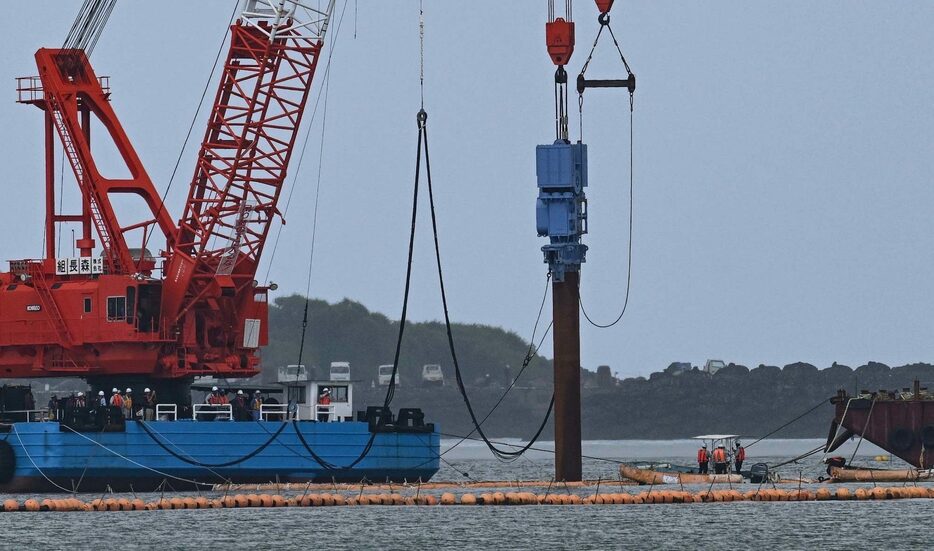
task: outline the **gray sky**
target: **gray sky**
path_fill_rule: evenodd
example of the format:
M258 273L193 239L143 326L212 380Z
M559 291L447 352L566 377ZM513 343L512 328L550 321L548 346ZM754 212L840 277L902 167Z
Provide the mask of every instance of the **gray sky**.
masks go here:
M701 364L709 357L751 365L807 361L817 364L934 361L932 328L934 104L931 100L934 2L623 2L613 8L612 23L638 80L635 109L635 224L632 296L624 322L608 331L582 326L583 364L590 369L603 362L625 375L649 374L676 360ZM553 69L544 47L545 1L426 1L426 105L450 307L454 321L500 325L527 336L541 297L546 272L534 228L534 145L553 141ZM348 297L395 318L401 305L418 111L418 3L366 0L350 1L334 46L329 93L312 295L333 301ZM111 75L114 107L160 192L168 180L234 4L229 0L137 2L122 0L91 59L99 75ZM10 87L1 105L4 213L0 220L5 258L37 257L42 252L42 126L39 111L13 103L13 77L36 74L33 51L62 44L80 1L35 0L5 4L0 26L3 80ZM592 316L604 321L616 316L625 286L628 154L627 101L618 93L598 89L586 98L584 128L589 151L590 250L583 277L583 298ZM282 293L304 292L321 120L319 110L271 275ZM422 209L410 316L417 320L441 318L426 205ZM575 7L578 46L568 72L576 76L597 30L593 2L578 0ZM173 218L179 218L204 124L202 112L167 203ZM606 41L587 74L595 78L625 76ZM75 202L74 183L66 180L66 206Z

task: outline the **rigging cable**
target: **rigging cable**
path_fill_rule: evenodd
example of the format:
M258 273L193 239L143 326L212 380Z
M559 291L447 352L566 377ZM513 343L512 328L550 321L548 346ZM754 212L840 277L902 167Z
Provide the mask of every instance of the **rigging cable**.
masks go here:
M634 190L634 121L633 117L634 105L634 91L630 87L629 100L630 113L629 152L629 211L627 257L627 272L624 302L619 314L612 322L606 323L595 322L587 312L580 294L580 282L578 282L578 289L577 293L581 311L588 323L595 327L604 329L612 327L621 321L627 311L630 295L632 275L633 208ZM583 91L580 84L590 64L604 28L607 29L618 52L629 79L634 76L611 27L609 13L601 13L598 19L600 26L589 54L579 76L579 122L580 140L583 141Z
M162 195L159 207L154 218L154 223L158 224L158 220L165 208L165 202L173 184L184 153L193 131L193 129L204 103L210 85L217 68L218 64L232 24L236 15L240 0L234 0L234 7L232 11L222 39L219 46L211 71L204 85L200 99L179 153L166 188ZM142 250L145 251L149 239L154 232L146 232L142 246Z
M309 139L325 87L321 87L318 91L308 126L306 130L299 156L287 197L285 207L282 214L282 220L288 215L289 209L303 162ZM332 56L336 47L347 3L344 4L336 29L332 36L331 44L325 68L324 77L325 83L329 82ZM265 276L265 281L269 283L269 278L275 259L284 223L278 226L277 231ZM324 134L322 130L322 140Z
M822 399L816 404L808 410L773 430L764 436L761 437L745 447L747 449L753 446L759 442L771 436L806 416L825 404L826 399Z

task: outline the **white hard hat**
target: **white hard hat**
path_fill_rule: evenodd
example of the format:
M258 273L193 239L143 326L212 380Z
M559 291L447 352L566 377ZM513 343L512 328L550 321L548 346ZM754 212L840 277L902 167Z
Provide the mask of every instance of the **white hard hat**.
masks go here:
M99 391L98 395L100 396L104 396L105 394L103 390L102 390L100 391Z
M113 393L119 393L119 391L115 386L112 390Z
M237 393L239 395L243 395L243 391L242 390L238 390Z
M322 392L327 393L329 392L329 389L327 387L323 387L325 388L322 388Z
M78 392L77 396L80 397L84 396L84 393L82 392Z
M255 389L255 394L260 394L261 392L258 388L256 391Z
M144 389L144 393L148 393L152 391L148 387Z
M132 393L132 389L131 388L127 388L126 391L126 393Z
M219 390L217 386L213 386L211 390L213 391L211 392L215 391L218 391Z

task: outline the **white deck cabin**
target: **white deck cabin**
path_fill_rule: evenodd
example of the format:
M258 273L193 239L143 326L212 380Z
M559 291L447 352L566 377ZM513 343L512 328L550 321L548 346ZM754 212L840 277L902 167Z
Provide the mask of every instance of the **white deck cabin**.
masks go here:
M304 365L289 365L278 369L277 382L285 388L287 404L278 404L264 405L261 414L264 419L274 415L278 417L287 412L291 414L291 419L304 420L321 420L326 413L328 422L342 422L353 421L353 385L354 381L342 378L325 380L309 380L307 371ZM318 398L325 387L329 390L331 403L327 405L317 404Z

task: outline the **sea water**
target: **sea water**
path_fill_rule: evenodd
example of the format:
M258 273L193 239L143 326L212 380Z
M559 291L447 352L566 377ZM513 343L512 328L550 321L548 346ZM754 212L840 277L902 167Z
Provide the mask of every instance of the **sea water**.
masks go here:
M118 547L125 549L249 548L254 549L677 549L725 548L745 549L878 549L882 546L911 549L931 549L934 542L928 531L934 500L901 500L893 501L711 503L680 505L601 506L441 507L380 506L315 508L228 509L87 513L0 513L0 549L82 549ZM539 443L522 458L505 464L493 458L482 443L467 441L446 453L436 481L523 480L550 480L553 474L553 443ZM691 466L697 449L695 440L665 441L588 441L583 446L585 479L600 479L603 491L619 491L618 462L668 462ZM746 465L762 461L775 465L819 446L821 440L768 440L749 447ZM785 477L816 477L824 474L820 453L779 469ZM866 442L860 444L854 463L902 469L906 465L898 461L879 463L873 457L885 453ZM856 445L852 441L834 453L850 459ZM446 450L457 441L444 440L441 449ZM143 494L139 498L150 501L159 495ZM554 484L551 491L563 491L561 484ZM100 495L81 495L87 501ZM739 489L755 488L747 483ZM11 496L20 500L32 496Z

